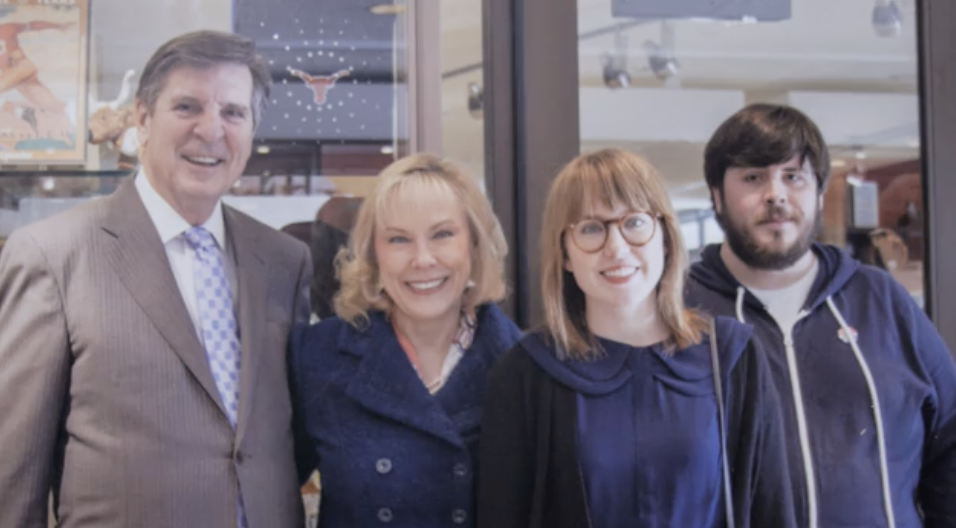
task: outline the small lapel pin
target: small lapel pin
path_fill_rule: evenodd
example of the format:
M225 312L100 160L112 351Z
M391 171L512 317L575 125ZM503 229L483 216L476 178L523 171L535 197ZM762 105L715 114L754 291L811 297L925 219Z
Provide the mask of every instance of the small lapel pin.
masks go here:
M837 333L839 339L843 342L849 344L852 342L856 342L858 338L858 333L855 329L851 327L847 327L849 334L849 336L842 326Z

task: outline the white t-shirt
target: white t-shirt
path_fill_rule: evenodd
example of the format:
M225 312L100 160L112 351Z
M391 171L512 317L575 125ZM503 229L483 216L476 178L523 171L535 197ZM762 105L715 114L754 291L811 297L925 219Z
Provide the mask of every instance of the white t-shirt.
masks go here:
M814 254L812 266L805 275L792 285L778 289L757 289L747 286L748 290L763 304L765 308L777 323L784 335L789 335L798 319L810 293L819 270L819 260Z

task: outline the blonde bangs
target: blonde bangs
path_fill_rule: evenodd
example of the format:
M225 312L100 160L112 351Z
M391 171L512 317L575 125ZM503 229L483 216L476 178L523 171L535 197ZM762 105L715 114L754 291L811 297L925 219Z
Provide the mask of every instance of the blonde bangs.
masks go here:
M384 180L382 188L376 195L377 227L381 227L390 223L390 219L405 210L410 209L419 210L429 204L437 197L461 201L451 184L439 175L431 172L417 171L399 178Z

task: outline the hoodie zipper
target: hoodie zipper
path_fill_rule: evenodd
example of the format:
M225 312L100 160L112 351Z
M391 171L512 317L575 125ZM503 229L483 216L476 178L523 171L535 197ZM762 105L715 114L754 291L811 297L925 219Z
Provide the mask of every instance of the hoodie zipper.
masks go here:
M794 407L796 417L799 443L802 457L807 497L808 519L808 528L817 528L818 511L815 485L816 479L809 439L808 427L805 412L800 378L796 358L796 352L792 334L797 324L809 314L806 310L801 310L791 329L786 333L774 319L775 323L783 338Z
M806 488L808 521L807 528L818 528L818 510L815 481L816 481L805 411L803 404L803 398L796 358L795 344L792 335L794 330L799 322L811 313L805 309L801 310L789 331L785 332L780 325L761 304L763 314L757 313L767 318L778 331L784 344L791 389L791 396L794 403L794 411L797 423L799 445L803 462L803 470ZM741 286L737 288L736 312L738 320L743 323L743 301L747 290Z

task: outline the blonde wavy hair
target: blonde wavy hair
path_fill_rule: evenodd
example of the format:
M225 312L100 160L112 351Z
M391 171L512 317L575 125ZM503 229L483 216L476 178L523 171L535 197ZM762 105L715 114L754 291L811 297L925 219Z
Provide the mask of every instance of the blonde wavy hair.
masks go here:
M658 309L670 336L665 344L667 351L699 343L707 322L695 312L685 307L683 293L689 259L683 244L678 222L665 188L655 169L642 157L617 149L606 149L580 155L562 169L553 183L547 198L541 237L542 289L546 326L556 346L559 358L588 359L601 353L596 340L587 327L585 309L585 296L570 272L566 270L566 227L587 215L590 208L600 204L610 209L621 203L630 209L660 214L659 224L664 236L665 260L663 273L657 288Z
M368 315L371 310L391 311L394 305L382 289L374 248L374 238L382 217L390 212L389 205L393 198L405 203L404 208L415 208L414 196L425 187L447 190L457 197L464 210L472 242L470 279L475 284L467 289L462 300L462 309L473 315L476 307L487 302L497 302L504 298L507 292L504 276L505 261L508 249L500 224L490 204L475 182L452 163L425 153L407 156L392 163L381 172L375 185L360 207L347 247L339 251L335 261L341 286L333 301L336 316L359 328L368 322Z

